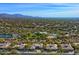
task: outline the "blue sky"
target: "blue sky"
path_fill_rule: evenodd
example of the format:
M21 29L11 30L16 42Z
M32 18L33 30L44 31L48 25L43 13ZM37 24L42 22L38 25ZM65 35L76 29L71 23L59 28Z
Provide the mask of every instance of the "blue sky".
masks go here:
M70 4L62 3L63 4L59 3L53 3L51 4L52 3L47 4L49 3L42 3L44 4L40 3L35 4L33 3L23 4L21 3L17 4L19 3L15 4L11 4L10 2L10 4L6 3L8 4L2 3L4 4L0 4L0 13L4 13L13 14L20 14L32 16L46 17L79 17L79 4L78 3L74 4L75 3Z

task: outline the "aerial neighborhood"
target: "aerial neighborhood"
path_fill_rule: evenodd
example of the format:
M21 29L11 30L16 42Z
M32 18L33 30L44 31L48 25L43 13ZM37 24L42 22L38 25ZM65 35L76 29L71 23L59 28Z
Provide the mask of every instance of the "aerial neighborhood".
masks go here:
M79 21L77 20L79 18L76 18L76 20L69 21L71 20L69 19L67 19L67 21L63 20L67 18L63 18L59 20L56 18L16 18L2 17L4 18L0 18L0 54L4 54L2 55L9 54L7 55L13 54L22 55L33 54L48 55L46 54L57 55L72 55L79 54ZM60 21L61 20L63 21Z

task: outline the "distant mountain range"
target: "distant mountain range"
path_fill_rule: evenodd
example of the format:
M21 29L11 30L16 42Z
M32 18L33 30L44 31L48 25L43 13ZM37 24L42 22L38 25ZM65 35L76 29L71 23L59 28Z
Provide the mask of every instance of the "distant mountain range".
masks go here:
M18 14L11 14L3 13L1 14L0 15L0 19L6 19L4 20L9 19L17 19L15 18L22 19L42 19L55 20L79 20L79 18L73 18L75 17L69 18L56 18L58 17L54 18L52 18L48 17L50 18L46 17L35 17L26 15Z
M19 14L8 14L2 13L4 14L0 14L0 18L32 18L32 16L23 15Z

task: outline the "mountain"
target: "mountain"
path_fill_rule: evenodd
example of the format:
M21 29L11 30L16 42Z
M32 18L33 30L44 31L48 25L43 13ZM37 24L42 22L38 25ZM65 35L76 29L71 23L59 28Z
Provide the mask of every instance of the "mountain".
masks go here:
M38 20L71 20L69 21L74 20L78 20L79 22L79 18L52 18L48 17L50 18L46 17L36 17L30 16L19 14L11 14L4 13L0 14L0 19L4 19L4 20L8 19L11 20L22 19L26 19L35 20L33 19Z
M2 13L4 14L0 14L0 18L32 18L32 16L23 15L19 14L8 14Z

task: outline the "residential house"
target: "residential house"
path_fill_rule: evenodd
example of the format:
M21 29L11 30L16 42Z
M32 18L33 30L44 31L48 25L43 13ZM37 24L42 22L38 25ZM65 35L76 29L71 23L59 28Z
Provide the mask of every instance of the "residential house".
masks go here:
M61 54L74 54L74 48L70 45L72 44L61 44L61 48L63 53Z
M44 46L44 53L47 54L51 54L52 53L53 54L57 53L58 49L57 44L47 44L45 48Z
M50 39L57 38L57 34L56 34L52 33L54 34L48 34L50 35L46 38Z
M32 48L37 49L42 49L43 48L43 44L35 43L32 45Z
M0 48L8 48L9 47L11 43L5 42L1 43L0 44Z

